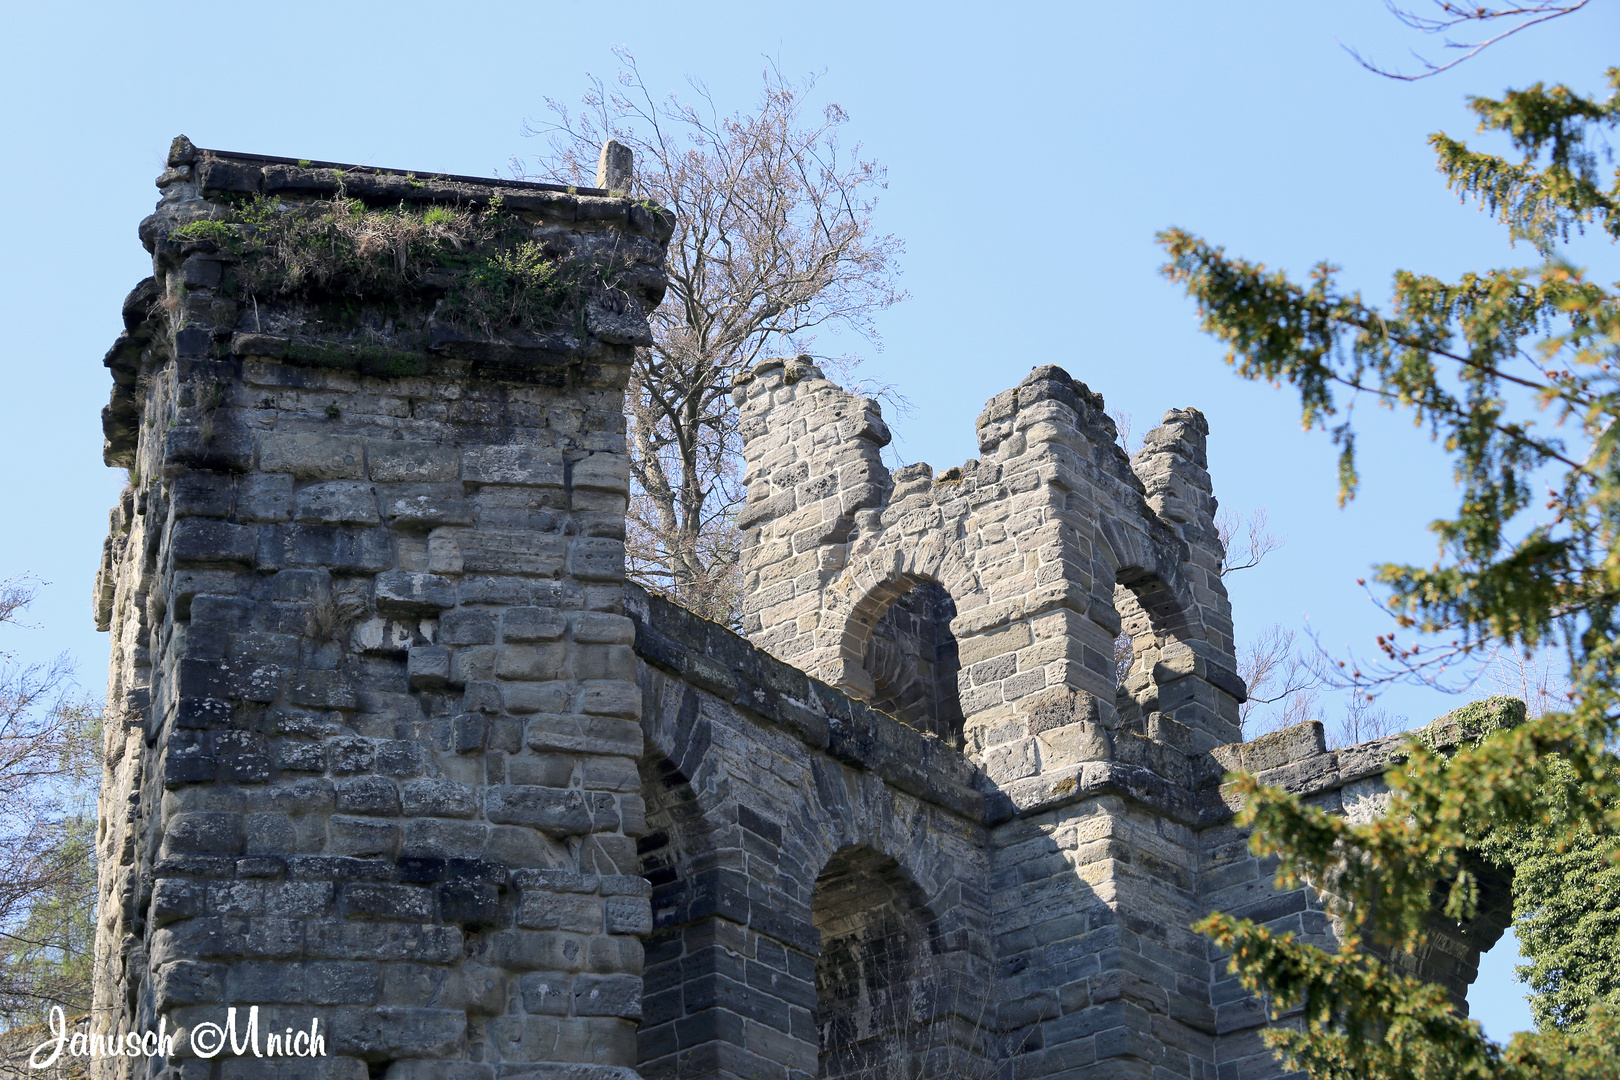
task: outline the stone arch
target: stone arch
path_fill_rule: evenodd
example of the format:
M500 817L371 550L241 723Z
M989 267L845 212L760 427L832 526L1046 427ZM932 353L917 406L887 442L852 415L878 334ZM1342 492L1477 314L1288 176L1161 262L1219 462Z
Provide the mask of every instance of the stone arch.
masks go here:
M956 615L956 603L944 586L925 580L894 602L871 630L862 664L874 683L872 706L920 730L926 731L952 746L961 746L963 722L958 683L961 655L950 624Z
M1125 728L1146 725L1143 732L1177 745L1181 750L1205 750L1241 738L1236 707L1246 699L1246 688L1234 669L1235 657L1231 655L1229 618L1221 628L1221 607L1210 602L1218 598L1202 594L1194 584L1197 573L1211 574L1218 589L1219 566L1193 562L1193 554L1184 541L1149 522L1141 529L1116 520L1102 520L1097 526L1098 573L1111 573L1114 581L1113 606L1131 640L1132 661L1116 689L1115 702ZM1162 726L1164 717L1173 717L1186 731Z
M642 730L647 743L639 768L647 832L639 844L640 871L652 885L652 925L647 935L638 1071L649 1080L671 1080L721 1071L743 1076L785 1065L790 1074L811 1075L817 1069L816 971L822 938L813 918L818 876L843 850L865 848L910 883L905 908L935 913L921 920L929 946L927 971L944 970L949 977L928 984L910 999L926 1003L917 1040L942 1058L958 1062L973 1044L976 999L962 990L989 987L989 942L982 889L988 873L971 825L931 802L897 790L875 771L850 767L785 729L736 710L733 704L651 669L644 671ZM908 732L901 742L914 747L925 740L874 712L870 721Z
M831 1080L860 1077L908 1079L960 1074L965 1061L976 1054L974 1031L964 1024L960 1004L966 997L968 972L949 957L948 937L922 889L908 876L898 861L867 845L847 845L834 852L816 878L811 915L821 941L816 964L818 1076Z
M976 593L976 580L957 540L945 539L955 529L942 529L924 537L910 537L911 544L891 535L857 554L843 574L822 596L822 626L817 635L817 661L808 668L837 687L865 701L875 701L877 688L865 661L873 632L895 604L919 588L937 587L954 606ZM954 644L955 636L948 624L944 629ZM959 734L960 720L948 725Z
M1203 627L1173 586L1156 573L1138 566L1128 566L1115 572L1114 606L1121 619L1122 632L1130 638L1131 657L1129 669L1121 680L1116 702L1123 723L1158 710L1158 686L1166 670L1159 666L1166 656L1190 650L1189 642L1206 640Z
M861 595L843 617L838 642L837 672L840 687L914 727L927 731L951 745L961 744L962 714L956 679L959 668L958 646L950 625L957 613L954 593L933 574L902 571L883 578Z
M637 1071L644 1077L680 1076L679 1054L692 1049L692 1036L680 1026L706 1022L702 1008L686 1001L685 982L716 967L716 935L704 917L712 912L713 884L692 870L712 862L714 842L700 801L683 772L664 752L651 746L638 764L648 832L637 840L637 870L651 888L650 922L643 929L644 958L641 1017L637 1035Z

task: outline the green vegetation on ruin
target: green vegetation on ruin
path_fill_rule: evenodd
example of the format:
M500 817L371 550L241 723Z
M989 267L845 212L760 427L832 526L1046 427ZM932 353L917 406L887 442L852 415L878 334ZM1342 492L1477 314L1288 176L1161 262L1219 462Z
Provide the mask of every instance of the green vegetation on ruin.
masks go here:
M593 293L612 289L615 269L586 259L558 257L530 238L530 225L495 202L482 210L450 205L375 207L340 194L328 200L292 205L260 194L233 202L227 217L194 221L169 233L172 243L211 243L235 262L226 287L255 298L296 299L345 309L374 304L395 310L414 299L428 305L437 300L436 317L441 321L494 337L508 331L583 330L584 302ZM375 366L389 367L393 358L370 358Z

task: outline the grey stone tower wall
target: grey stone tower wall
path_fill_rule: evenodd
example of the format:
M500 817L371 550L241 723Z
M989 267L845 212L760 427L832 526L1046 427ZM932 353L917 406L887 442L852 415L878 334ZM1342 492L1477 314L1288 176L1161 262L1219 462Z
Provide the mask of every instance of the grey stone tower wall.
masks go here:
M100 843L101 887L95 1023L102 1032L187 1027L257 1004L266 1031L319 1022L331 1057L281 1066L285 1077L489 1079L535 1061L578 1064L576 1075L624 1075L634 1065L649 887L639 875L634 841L646 828L637 762L643 753L632 622L623 614L623 534L628 485L622 402L628 362L660 293L668 220L629 200L528 185L417 177L201 151L180 139L171 155L158 211L141 226L155 269L126 305L127 330L107 358L117 386L107 414L107 461L131 470L98 577L98 619L113 639ZM337 326L314 308L247 297L234 288L232 258L212 245L167 239L184 222L226 214L233 198L259 194L293 205L340 191L378 206L433 203L479 208L499 194L539 243L584 259L611 252L623 287L587 297L574 334L488 339L435 326L430 310L368 313ZM99 1059L98 1076L275 1076L255 1060L188 1061L183 1037L175 1060Z
M864 699L877 691L865 664L873 628L899 598L925 582L942 586L954 604L964 748L1019 806L1034 806L1074 779L1088 762L1107 759L1113 733L1145 735L1180 758L1237 740L1243 686L1235 671L1230 608L1218 573L1223 552L1212 521L1215 507L1204 457L1205 420L1193 410L1174 410L1133 461L1127 461L1100 398L1056 367L1037 368L1019 387L992 398L978 422L981 457L937 476L928 465L911 465L890 476L879 455L890 436L875 401L849 396L803 359L766 362L739 385L749 495L737 521L745 531L745 633L774 654ZM1116 684L1112 642L1129 616L1137 657L1123 696Z
M1052 1077L1185 1077L1260 1080L1284 1075L1260 1036L1268 1022L1259 1000L1239 987L1222 954L1189 926L1209 910L1224 910L1331 947L1336 930L1309 888L1276 889L1274 863L1253 857L1246 834L1230 823L1237 804L1222 772L1240 768L1328 810L1362 820L1382 810L1389 796L1381 776L1403 753L1400 735L1331 752L1316 722L1220 749L1171 782L1125 753L1086 772L1075 791L1022 813L964 758L940 742L765 655L722 628L628 586L643 684L649 835L641 840L642 871L655 886L639 1069L645 1077L829 1076L852 1065L868 1074ZM1508 925L1509 891L1504 874L1481 867L1482 910L1467 926L1433 919L1428 942L1404 964L1413 973L1444 985L1461 1007L1479 959ZM865 1026L848 1021L855 971L875 974ZM1443 749L1462 737L1455 722L1432 724L1424 737ZM893 1024L897 1000L910 1006L908 1024Z

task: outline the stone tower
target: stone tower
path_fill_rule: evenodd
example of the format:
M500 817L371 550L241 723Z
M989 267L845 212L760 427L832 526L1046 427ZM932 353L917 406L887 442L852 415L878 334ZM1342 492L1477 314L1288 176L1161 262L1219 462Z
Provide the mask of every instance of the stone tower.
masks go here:
M201 150L179 138L171 151L157 211L140 226L155 269L125 302L126 329L105 360L117 384L106 417L108 463L130 470L98 580L98 622L113 635L102 830L96 1024L112 1033L223 1020L223 1005L259 1003L265 1031L322 1023L329 1055L281 1075L361 1080L386 1065L389 1078L493 1078L501 1064L564 1060L611 1069L634 1064L648 885L637 873L635 839L642 830L640 706L630 620L623 614L624 522L628 485L623 396L631 350L647 341L646 311L660 300L670 219L662 210L599 190L410 174ZM267 210L343 233L364 257L367 232L394 228L403 273L410 243L432 244L434 227L478 237L490 267L512 252L547 260L576 285L548 324L513 327L450 317L472 271L449 257L378 296L353 285L371 264L345 265L323 289L291 287L249 242ZM247 1075L253 1063L181 1059L163 1076ZM98 1062L99 1076L144 1076L164 1062L130 1058Z

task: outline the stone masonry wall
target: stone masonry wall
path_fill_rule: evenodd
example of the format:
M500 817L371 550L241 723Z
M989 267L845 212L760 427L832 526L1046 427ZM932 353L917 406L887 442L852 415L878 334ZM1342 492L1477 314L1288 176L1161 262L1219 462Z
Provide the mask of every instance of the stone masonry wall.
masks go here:
M640 842L642 872L654 887L638 1068L648 1078L952 1075L989 1076L997 1055L987 902L986 805L971 764L949 747L783 664L724 629L631 585L626 606L637 625L647 754L642 763L650 831Z
M224 1005L259 1006L266 1031L321 1024L330 1057L281 1065L283 1077L489 1080L535 1062L578 1063L574 1076L625 1076L634 1064L649 886L637 872L635 841L645 828L639 776L641 701L623 598L623 533L628 484L622 401L628 360L659 297L667 217L607 194L199 151L181 138L171 153L158 209L140 228L155 268L125 304L127 330L107 357L117 387L106 415L108 462L130 470L98 580L98 622L113 635L102 813L95 1026L112 1033L224 1021ZM383 208L435 205L480 211L498 197L535 242L584 260L605 251L627 269L619 288L581 296L577 329L569 334L482 336L435 323L436 293L338 316L315 300L247 295L229 245L169 239L186 222L223 219L255 196L287 210L339 195ZM97 1076L274 1077L262 1061L188 1058L184 1037L174 1059L98 1059Z
M1355 818L1381 810L1398 738L1329 752L1316 723L1240 744L1232 640L1200 413L1176 408L1127 461L1099 397L1052 365L991 400L979 421L980 458L954 470L882 466L888 433L875 402L844 393L804 359L767 362L738 384L747 463L745 639L623 580L628 482L623 413L628 364L662 292L666 214L607 192L430 176L205 151L179 139L142 232L155 268L124 305L127 330L106 357L116 387L105 417L107 462L130 470L97 580L97 622L113 636L99 852L96 1030L114 1034L222 1021L224 1007L259 1007L266 1032L319 1021L329 1056L297 1061L195 1057L98 1059L97 1076L154 1080L592 1080L929 1076L1266 1080L1280 1071L1258 1038L1267 1019L1191 922L1217 908L1332 944L1336 930L1307 888L1282 893L1236 829L1226 771L1241 768ZM184 226L323 205L408 212L428 206L505 215L512 239L573 273L569 315L545 331L473 327L450 316L458 265L439 266L383 302L253 292L229 235ZM1480 867L1486 903L1468 926L1433 917L1428 943L1403 965L1460 997L1507 921L1507 875ZM604 149L604 188L629 188L628 161ZM1468 734L1452 717L1424 732L1439 747ZM1133 662L1116 680L1112 639L1129 634Z
M877 691L866 657L873 630L899 598L926 584L944 589L956 611L949 626L958 650L958 704L964 720L963 747L1021 808L1037 805L1109 752L1110 732L1145 736L1183 758L1235 740L1244 687L1235 674L1230 609L1218 575L1222 556L1204 454L1205 421L1192 410L1171 411L1133 462L1126 460L1100 399L1057 367L1037 367L1019 387L993 398L979 419L980 458L938 475L921 463L888 474L879 453L890 437L875 402L846 394L804 358L764 363L738 385L749 495L737 519L745 534L745 633L774 654L867 700ZM1112 643L1130 614L1137 656L1121 715Z
M655 889L639 1070L648 1077L892 1075L916 1067L924 1075L1102 1076L1264 1078L1283 1075L1259 1036L1266 1023L1258 1000L1238 987L1221 953L1189 926L1212 908L1231 911L1330 946L1336 938L1319 899L1307 889L1276 890L1272 863L1254 858L1231 820L1236 805L1223 772L1239 768L1359 820L1381 811L1388 797L1380 776L1401 757L1401 736L1330 752L1316 722L1216 750L1172 784L1140 762L1102 761L1071 792L1034 811L1021 811L966 759L939 742L783 664L724 629L629 585L627 609L637 623L648 752L642 763L650 833L640 841L642 871ZM1461 1006L1479 958L1508 924L1508 883L1498 870L1485 873L1482 911L1467 927L1437 917L1409 970L1447 986ZM1462 737L1453 718L1442 718L1422 736L1442 749Z

